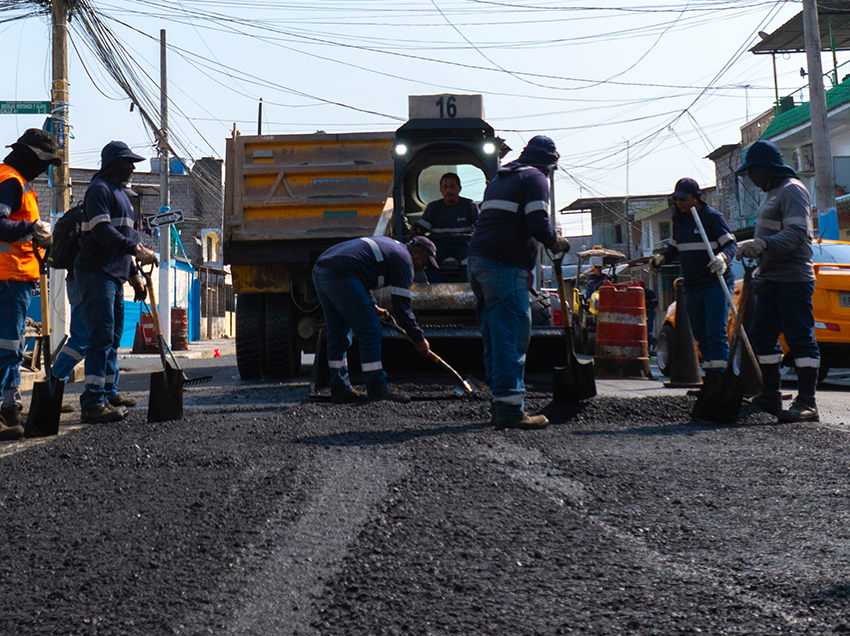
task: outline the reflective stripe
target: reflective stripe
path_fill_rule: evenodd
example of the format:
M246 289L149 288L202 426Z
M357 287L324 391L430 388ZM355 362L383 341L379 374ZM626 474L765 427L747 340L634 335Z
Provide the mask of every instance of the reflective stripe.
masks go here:
M718 238L717 243L722 246L731 241L735 240L734 235L730 233L726 233Z
M726 361L720 360L714 360L710 361L706 361L703 365L703 369L724 369L727 365Z
M379 288L384 287L385 283L385 276L381 275L378 277L377 286Z
M62 354L66 355L74 360L78 362L83 359L83 354L75 350L69 346L65 345L60 352L60 356Z
M549 207L546 201L539 200L531 202L525 204L525 214L537 211L546 211Z
M782 225L784 227L803 227L808 229L809 225L809 221L808 217L794 217L783 220Z
M11 249L11 247L9 243L4 242L0 242L0 253L10 253Z
M511 212L517 212L519 208L519 204L511 201L492 199L494 200L488 200L483 202L480 208L481 210L494 209L499 209Z
M359 240L365 241L370 246L378 263L383 261L383 256L380 249L378 245L375 241L367 237L363 237Z
M12 212L11 207L9 206L4 204L0 204L0 217L5 218L10 216Z
M411 298L411 291L408 289L397 287L392 286L388 288L392 296L400 296L408 298Z
M377 362L361 363L362 371L367 372L382 370L382 365L381 360Z
M416 220L416 224L418 224L425 228L426 230L430 230L432 228L432 224L422 219Z
M105 377L89 375L85 376L85 384L94 386L99 387L103 387L105 383Z
M679 244L677 247L680 252L695 251L706 251L705 244L701 242L693 242L695 243L687 242L689 243ZM710 245L713 250L717 249L718 245L717 242L710 242Z
M597 319L597 323L621 324L636 325L642 325L646 324L646 318L645 314L635 315L631 315L619 313L603 312L598 314Z
M112 218L111 221L112 225L118 227L133 227L133 219L126 217L122 217L118 218Z
M758 362L761 364L779 364L783 358L782 354L770 354L766 355L758 355Z
M111 217L107 214L103 214L95 217L88 221L82 222L81 227L82 231L91 231L92 228L102 223L108 223L111 221Z
M437 234L445 234L456 233L471 232L474 228L471 226L465 226L467 227L447 228L436 228L432 230L432 233Z
M766 219L759 219L756 223L757 226L761 225L763 228L778 231L782 229L782 222Z
M795 358L795 366L799 368L819 368L820 364L819 358Z
M0 349L6 350L17 351L22 343L20 339L15 340L7 339L0 339Z
M110 374L106 376L105 377L105 383L108 384L114 384L115 380L115 376L114 374Z
M329 368L334 369L340 369L346 367L346 360L345 359L341 360L329 360L328 362Z
M522 404L524 399L524 394L514 394L506 396L493 396L493 402L499 402L511 404Z
M669 238L669 246L676 247L678 246L678 244L676 240L671 238L670 240Z

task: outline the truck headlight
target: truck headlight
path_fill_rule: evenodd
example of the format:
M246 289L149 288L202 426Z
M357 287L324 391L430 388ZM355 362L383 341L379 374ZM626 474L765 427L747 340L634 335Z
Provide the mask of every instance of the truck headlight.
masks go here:
M483 150L485 154L492 154L496 152L496 146L493 142L488 142L483 145Z
M406 145L402 143L400 143L395 146L395 151L397 155L402 156L406 154L408 149Z

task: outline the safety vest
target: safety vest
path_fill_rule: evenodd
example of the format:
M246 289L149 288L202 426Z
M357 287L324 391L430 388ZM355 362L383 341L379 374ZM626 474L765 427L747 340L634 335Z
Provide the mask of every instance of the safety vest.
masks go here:
M0 241L0 280L34 281L39 279L39 266L32 247L31 237L26 237L19 242L9 243ZM23 192L21 207L8 217L10 221L21 221L34 222L39 219L39 212L36 193L16 169L4 164L0 164L0 183L9 179L16 179L20 184Z

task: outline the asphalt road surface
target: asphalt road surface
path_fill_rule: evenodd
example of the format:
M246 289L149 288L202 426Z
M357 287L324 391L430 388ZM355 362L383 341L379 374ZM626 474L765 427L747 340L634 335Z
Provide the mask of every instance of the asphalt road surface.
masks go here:
M778 425L770 416L745 408L739 425L720 426L690 421L693 397L643 381L599 383L602 395L582 405L553 405L545 375L533 378L528 406L548 414L553 424L544 431L493 431L486 394L457 398L444 376L393 376L419 399L407 405L380 403L338 406L309 399L306 374L287 382L248 383L237 379L233 357L188 362L215 375L213 383L186 392L184 421L148 425L142 406L119 424L80 426L72 414L54 438L0 443L0 506L4 541L0 545L0 635L369 635L850 634L850 474L850 416L846 382L833 384L820 393L821 423ZM146 402L148 373L157 367L154 359L125 362L124 389Z

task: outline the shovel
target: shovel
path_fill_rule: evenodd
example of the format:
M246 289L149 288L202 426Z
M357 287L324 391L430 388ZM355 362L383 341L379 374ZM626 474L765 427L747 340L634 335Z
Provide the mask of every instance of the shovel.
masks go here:
M554 387L553 400L560 402L575 402L591 398L597 395L593 361L582 362L576 357L572 323L572 313L566 299L566 293L562 273L562 267L563 253L552 258L554 275L556 280L560 302L566 346L567 360L567 366L554 368Z
M46 255L43 259L39 250L33 243L33 248L39 264L40 276L40 296L42 320L41 350L43 354L45 379L33 385L31 404L25 427L25 437L42 437L55 435L58 433L65 382L56 378L52 374L50 348L49 340L50 336L48 286Z
M428 351L427 358L434 362L455 376L460 384L453 390L457 393L461 395L473 393L473 388L471 383L463 378L460 374L439 356L432 351ZM391 315L389 320L380 320L382 325L395 331L404 337L405 339L414 344L412 339L398 324Z
M733 297L722 274L718 273L717 276L733 315L733 337L726 369L722 374L707 373L692 412L692 418L723 424L733 424L737 422L742 402L747 391L748 380L735 372L734 361L738 346L742 343L753 365L753 370L761 387L762 379L760 368L745 329L742 323L743 311L739 312L736 308ZM691 212L706 248L711 258L715 256L696 209L692 207ZM750 292L751 276L745 276L740 299L740 307L745 308Z

